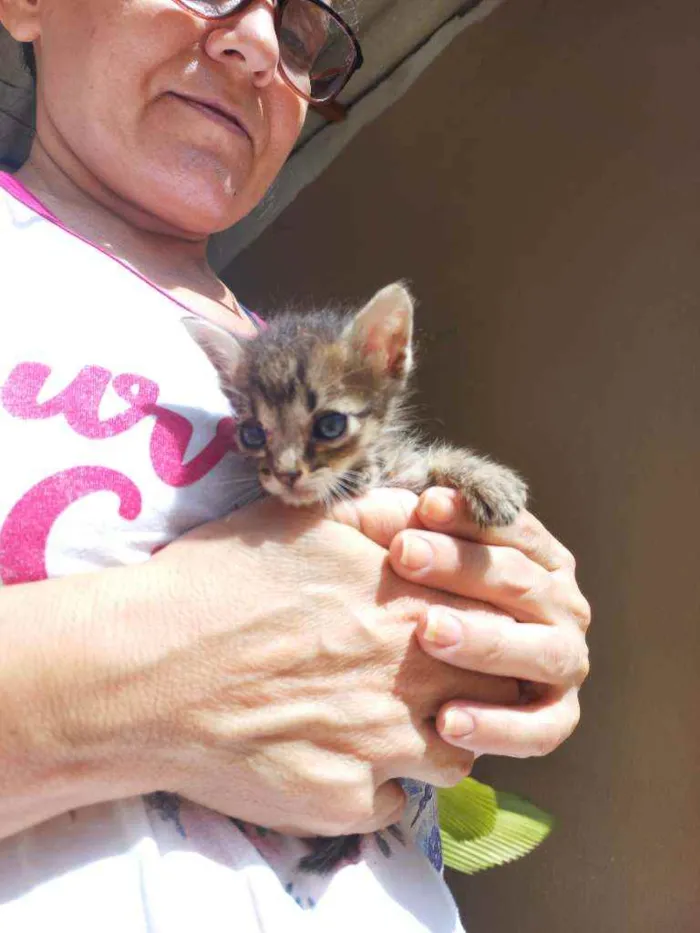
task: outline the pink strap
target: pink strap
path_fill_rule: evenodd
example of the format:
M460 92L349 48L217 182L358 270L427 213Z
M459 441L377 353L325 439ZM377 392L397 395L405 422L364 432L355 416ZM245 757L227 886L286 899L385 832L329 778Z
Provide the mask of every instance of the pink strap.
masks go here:
M0 188L5 190L16 199L43 217L62 226L55 216L51 214L48 210L24 185L12 176L4 172L0 172Z

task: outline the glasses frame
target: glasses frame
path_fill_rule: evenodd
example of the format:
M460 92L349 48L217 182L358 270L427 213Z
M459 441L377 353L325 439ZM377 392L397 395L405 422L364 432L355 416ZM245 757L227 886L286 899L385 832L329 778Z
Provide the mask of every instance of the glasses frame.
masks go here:
M341 86L326 98L318 99L305 94L296 87L286 72L281 52L278 67L280 75L289 88L298 96L331 120L343 119L344 113L343 108L333 103L354 75L364 63L364 58L359 41L354 31L339 13L322 0L302 0L321 9L330 16L346 35L350 41L354 50L354 59L352 65ZM212 22L221 21L244 11L254 0L238 0L226 14L210 15L195 10L184 0L173 0L174 3L196 17ZM279 42L281 23L285 7L296 0L277 0L274 16L276 34Z

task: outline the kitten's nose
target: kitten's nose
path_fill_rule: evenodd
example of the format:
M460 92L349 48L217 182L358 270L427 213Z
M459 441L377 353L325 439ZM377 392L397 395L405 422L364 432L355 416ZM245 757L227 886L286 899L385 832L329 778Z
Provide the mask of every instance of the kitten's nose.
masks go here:
M290 471L278 472L275 474L278 480L284 485L291 489L295 484L301 475L301 471Z

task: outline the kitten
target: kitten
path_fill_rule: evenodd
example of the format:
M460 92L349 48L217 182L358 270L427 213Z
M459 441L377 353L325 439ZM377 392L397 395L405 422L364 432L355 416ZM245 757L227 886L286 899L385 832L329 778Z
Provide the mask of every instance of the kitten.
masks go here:
M224 390L232 399L237 415L236 441L242 453L257 460L261 487L291 505L332 504L334 500L359 495L371 487L386 485L407 488L419 493L436 484L458 489L479 526L511 524L526 501L526 485L515 472L471 451L443 443L425 444L402 412L413 362L412 341L414 304L409 291L398 282L383 289L355 316L329 311L280 314L252 341L241 342L205 323L188 319L185 323L218 368Z
M413 364L412 341L414 302L405 286L397 282L381 290L354 316L331 311L279 315L253 340L241 342L203 322L188 318L186 324L217 368L225 392L231 397L237 416L236 439L241 452L257 461L260 484L267 492L294 506L332 503L378 486L404 487L419 493L433 485L458 489L477 525L509 525L527 502L526 483L513 471L469 450L442 443L426 444L410 425L402 409ZM313 840L311 854L301 862L302 869L323 874L358 850L360 836Z

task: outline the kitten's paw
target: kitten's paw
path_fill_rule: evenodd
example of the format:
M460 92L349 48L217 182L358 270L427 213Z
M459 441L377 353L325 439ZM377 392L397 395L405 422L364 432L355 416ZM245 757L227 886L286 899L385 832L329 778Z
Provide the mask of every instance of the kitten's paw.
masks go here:
M473 519L481 527L510 525L527 504L527 487L523 479L514 471L468 449L456 448L446 444L435 444L422 455L427 464L427 482L423 488L433 485L451 487L459 492L469 508Z
M468 505L476 523L482 527L495 526L505 526L511 524L527 503L527 486L520 476L510 469L497 464L485 462L465 476L457 487Z

